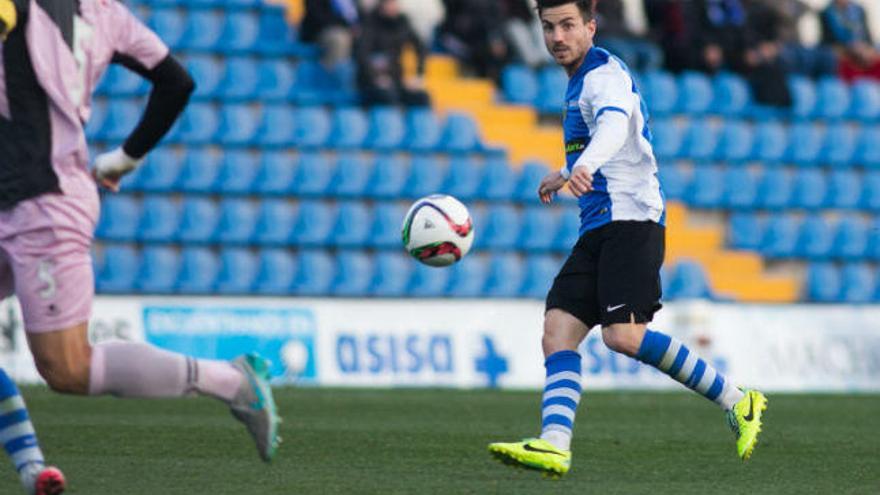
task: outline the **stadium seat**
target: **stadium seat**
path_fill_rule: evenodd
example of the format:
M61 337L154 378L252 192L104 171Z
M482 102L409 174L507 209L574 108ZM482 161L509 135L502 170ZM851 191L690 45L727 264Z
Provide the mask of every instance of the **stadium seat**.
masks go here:
M133 71L119 64L111 64L102 79L99 89L105 87L105 91L99 91L103 94L113 97L128 97L143 96L148 92L149 86L148 82L142 77Z
M502 200L512 200L517 178L515 173L508 164L505 157L489 157L486 162L483 175L479 189L478 197L482 199L495 201Z
M825 137L825 141L820 152L819 162L835 168L852 167L858 142L859 134L857 130L846 125L840 124L829 126Z
M275 59L271 58L260 61L257 67L258 76L256 90L256 97L265 102L280 103L278 102L286 101L293 90L296 82L295 75L293 68L288 60L279 58Z
M855 80L851 88L851 103L849 111L847 113L849 117L864 123L876 122L880 117L880 83L866 78Z
M356 107L337 108L333 113L332 118L330 137L326 145L335 149L357 149L363 146L369 131L369 122L364 111Z
M161 147L148 154L145 162L142 166L138 168L138 174L137 189L148 192L159 193L166 193L174 190L182 169L184 155L173 150L167 147Z
M395 199L402 196L410 174L410 165L408 160L400 155L380 154L375 156L375 163L372 169L372 173L368 181L366 191L367 196L378 199Z
M487 216L487 223L485 228L481 235L476 238L475 242L478 247L494 250L506 250L514 248L519 237L520 231L520 220L515 208L509 205L503 204L490 207Z
M482 297L489 271L488 260L487 255L477 254L471 254L451 267L451 272L445 294L447 297L467 298Z
M185 244L201 244L213 242L220 215L219 209L213 200L202 197L188 197L183 200L181 207L181 221L175 239Z
M382 297L402 297L406 295L410 276L413 269L414 262L404 254L399 252L386 252L375 254L375 266L374 277L371 286L371 291L372 295Z
M876 212L880 211L880 171L873 171L863 176L863 184L861 206L862 208Z
M764 224L756 213L748 213L740 212L731 215L728 227L728 237L727 244L732 248L736 249L756 251L760 249L764 233Z
M186 16L176 8L153 9L147 24L157 35L166 44L173 49L177 49L181 47L181 43L186 29Z
M254 237L258 216L257 206L249 200L237 198L228 198L221 201L219 207L220 212L216 232L216 240L224 245L239 244L249 244Z
M261 11L258 22L260 35L257 41L256 49L260 54L272 57L284 55L298 55L306 57L317 54L317 47L301 45L297 40L294 27L285 20L285 9L283 5L274 6L264 2L261 6Z
M109 141L115 143L124 141L136 126L140 119L143 111L141 106L132 100L126 99L113 99L108 101L107 113L100 131L97 131L97 139L104 141Z
M880 126L876 126L867 127L863 129L857 148L855 160L858 165L869 169L880 170L880 146L876 146L880 139Z
M774 120L760 122L756 127L755 132L754 159L769 165L774 165L782 162L788 147L788 133L786 127L778 121Z
M216 192L223 194L234 195L248 194L252 192L254 183L259 169L259 161L258 156L250 152L242 150L226 150L223 155L216 183Z
M259 25L259 20L255 13L247 11L226 13L223 29L221 36L221 41L214 47L227 53L251 53L256 51L258 42L260 36ZM235 0L243 2L246 0Z
M134 291L140 263L139 254L133 247L126 245L109 245L104 247L100 266L96 273L96 288L98 293L113 294L126 294Z
M146 246L142 252L141 261L137 279L136 286L139 292L149 294L169 294L174 291L180 266L180 259L178 253L172 248L164 246Z
M579 216L575 211L563 211L560 215L559 222L559 226L556 232L553 236L553 249L558 252L562 252L567 253L571 251L580 236L579 232L581 224Z
M209 249L204 247L185 247L181 253L181 265L176 286L176 292L183 294L208 294L213 293L217 278L220 264L217 255Z
M861 197L862 185L860 174L850 170L833 170L830 175L829 184L829 189L827 205L832 208L845 209L853 209L857 208Z
M215 140L225 147L248 146L254 142L260 123L258 111L248 105L234 103L223 106L220 113L220 124L218 128Z
M380 249L397 248L401 245L401 226L406 210L398 204L392 203L377 203L373 209L372 214L372 224L370 227L367 245L371 247Z
M328 295L330 294L336 271L336 264L332 257L326 252L322 250L306 250L299 253L297 257L298 270L294 285L294 290L296 294L310 296Z
M818 95L815 85L812 80L804 76L791 76L788 80L788 84L792 99L792 104L791 115L797 119L808 119L812 117L817 106Z
M262 147L290 147L296 138L298 113L293 107L282 104L273 104L264 106L256 138L256 143Z
M685 195L688 191L690 184L690 174L686 171L684 166L674 163L660 164L658 176L667 200L679 201L684 199Z
M880 261L880 216L868 227L868 235L867 250L865 254L866 258L876 262Z
M182 168L177 184L177 189L184 192L191 193L208 193L213 191L219 175L221 156L217 153L204 149L190 149L184 160Z
M331 137L331 130L332 126L330 118L325 109L318 107L297 108L294 118L294 128L293 143L286 143L289 145L294 145L300 148L322 148L327 144Z
M355 68L353 62L342 62L329 69L325 67L314 58L313 60L304 60L299 63L296 70L296 78L297 84L291 98L300 105L332 104L337 105L352 105L356 103L357 97L355 89Z
M210 104L197 102L189 105L180 118L179 122L171 133L171 141L178 142L188 145L202 145L211 144L213 137L217 134L217 130L220 124L220 118L216 107Z
M173 201L166 197L160 196L148 196L142 201L141 216L138 229L138 240L145 242L171 242L177 232L180 219L180 209Z
M786 208L791 205L793 190L793 181L790 173L782 168L774 167L765 168L759 187L759 193L758 195L760 207L769 210L777 210Z
M254 99L257 93L259 81L259 68L256 60L249 57L230 57L225 59L225 65L222 79L218 88L217 93L226 103L246 101Z
M406 123L407 129L405 137L403 141L403 146L407 149L414 152L425 151L431 151L438 147L441 137L441 133L442 127L436 115L432 110L424 108L410 109L406 115Z
M753 159L753 153L755 137L751 125L741 121L728 121L721 128L715 153L715 159L728 163L742 163Z
M708 119L698 118L690 122L690 126L685 133L682 148L681 156L696 161L707 161L713 159L716 153L716 149L718 141L718 130Z
M106 127L105 123L108 115L108 106L107 99L102 97L96 93L96 97L92 100L91 113L85 127L86 137L90 145L94 145L98 141L103 139L102 134ZM94 156L96 153L90 153L90 156Z
M366 159L360 155L352 152L348 152L338 155L335 177L331 181L329 194L339 197L347 198L362 197L366 196L368 184L372 174L373 161Z
M259 254L259 265L256 278L255 287L256 292L265 295L288 295L292 293L297 272L297 260L290 252L284 249L262 249Z
M424 155L415 155L412 160L410 174L406 184L404 188L403 195L408 198L419 198L440 192L447 174L447 166L434 156Z
M523 225L517 241L517 245L519 249L527 251L548 251L552 249L554 240L553 235L558 229L559 221L559 212L547 208L543 206L530 206L525 209L523 217Z
M672 273L669 277L668 298L677 300L686 299L703 299L712 298L712 292L705 273L700 265L696 262L689 260L681 260L674 267Z
M463 201L468 201L474 199L478 193L484 169L483 165L472 158L465 156L453 156L449 166L448 176L442 189L445 193L453 196Z
M548 66L538 71L538 94L536 102L535 102L539 112L546 114L561 114L564 103L564 98L568 85L568 77L563 69L558 67Z
M841 300L842 282L839 270L832 264L824 262L810 264L807 271L806 284L806 298L811 301L816 302L837 302Z
M479 131L476 123L469 114L461 113L448 113L440 141L440 147L443 151L451 153L464 153L477 151L481 149L481 140Z
M289 244L297 217L295 208L286 199L267 199L260 204L255 230L254 239L258 244L268 246L279 246Z
M651 113L659 116L671 114L675 112L677 108L677 103L679 99L678 86L674 76L667 72L656 71L643 74L640 87L644 100L648 103Z
M800 170L795 179L794 190L793 205L800 208L809 209L818 209L825 206L828 193L828 187L827 180L824 173L820 170L816 169Z
M525 278L525 273L524 264L515 254L510 253L506 254L499 254L492 257L489 263L489 273L486 281L486 285L483 293L484 297L496 297L509 298L518 297Z
M827 221L823 218L819 216L810 216L801 225L795 252L795 256L815 260L827 259L830 255L833 247L833 232Z
M654 121L651 127L653 137L652 144L656 158L661 161L676 159L681 155L684 138L684 130L673 118L662 118Z
M301 196L324 196L328 194L335 174L335 163L322 154L310 152L300 154L298 166L296 170L296 174L292 186L294 194Z
M749 109L751 102L751 91L747 82L741 77L731 73L721 73L713 79L713 88L714 98L710 110L714 113L729 117L736 117L744 115Z
M253 189L257 194L267 196L273 196L289 194L293 189L293 184L296 174L297 159L289 153L281 151L263 152Z
M369 149L388 151L400 148L406 135L406 125L402 111L393 107L376 107L369 109L368 116L369 130L363 145Z
M329 241L333 245L341 247L358 248L365 246L370 235L372 213L365 203L358 201L346 201L338 205L335 223L332 227Z
M246 248L225 248L220 252L219 261L220 266L215 287L215 291L220 294L252 295L258 271L258 258Z
M527 258L525 264L525 278L520 293L521 296L535 299L545 299L551 287L554 279L563 264L550 255L534 255Z
M529 67L521 65L511 64L505 67L501 75L501 85L505 100L511 103L526 105L533 105L537 99L539 92L538 80L536 75Z
M868 229L866 224L860 217L853 215L848 215L840 219L836 226L836 230L834 238L832 251L831 255L836 258L846 260L861 260L866 256L868 248Z
M869 303L875 300L875 295L877 288L877 280L875 270L866 264L859 263L857 264L848 264L843 267L842 274L842 291L840 297L841 301L851 304L860 304Z
M760 251L765 257L772 258L788 258L794 256L797 245L800 223L792 216L785 214L776 214L770 218L765 229Z
M445 295L446 289L449 285L450 274L450 270L446 269L440 269L419 263L415 263L409 283L409 287L407 291L407 295L413 297L441 297Z
M758 203L758 181L754 173L744 166L736 166L727 168L723 176L724 196L723 203L729 208L736 210L749 210L755 208Z
M297 246L314 247L327 245L333 232L333 228L337 217L335 209L327 203L315 200L307 200L300 203L296 221L291 238L292 242Z
M138 224L140 217L140 202L129 196L118 195L106 197L103 202L101 209L101 215L96 230L96 236L100 239L104 240L130 242L136 239Z
M537 193L541 181L549 172L547 166L539 162L527 162L522 166L521 171L514 190L514 199L518 201L527 202L538 202L539 200Z
M679 76L679 87L678 94L681 96L677 106L680 112L691 115L701 115L709 111L714 101L713 86L711 81L704 73L688 71Z
M724 200L725 186L724 182L725 176L720 166L705 164L699 164L695 167L693 179L686 197L687 203L694 206L704 208L718 208L722 206Z
M332 295L340 297L361 297L368 294L372 286L374 275L373 259L365 253L360 251L344 251L337 254L335 258L336 270L335 278L332 284Z
M218 12L214 12L205 10L194 10L189 12L184 33L180 42L182 47L188 50L202 52L208 52L213 50L222 41L223 27L223 15Z
M835 76L825 77L818 82L817 91L817 105L815 115L822 119L835 121L844 118L847 114L850 108L851 100L849 88L845 82Z
M185 58L184 65L196 82L196 86L193 98L199 100L211 99L217 97L223 75L223 70L222 66L214 57L207 55L192 55Z
M805 167L817 165L824 140L824 132L816 123L798 123L791 126L789 137L788 147L783 158L785 162L796 165Z

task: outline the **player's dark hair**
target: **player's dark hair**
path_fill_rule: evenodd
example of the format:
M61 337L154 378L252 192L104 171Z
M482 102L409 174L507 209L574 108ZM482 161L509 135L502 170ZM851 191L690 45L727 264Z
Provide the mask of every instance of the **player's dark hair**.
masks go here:
M585 22L595 19L596 7L596 0L537 0L537 9L539 17L544 9L570 4L575 4L578 8Z

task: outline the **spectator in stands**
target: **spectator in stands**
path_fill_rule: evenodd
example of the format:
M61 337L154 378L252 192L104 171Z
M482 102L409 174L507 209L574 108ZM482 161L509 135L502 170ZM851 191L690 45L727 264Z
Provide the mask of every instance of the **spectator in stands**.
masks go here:
M870 77L880 79L880 54L872 42L871 34L868 27L866 14L863 7L849 0L834 0L823 12L822 16L823 34L824 42L834 46L840 58L839 71L841 77L849 81L859 77Z
M359 21L360 16L356 0L305 0L305 14L300 29L300 40L309 43L318 43L321 50L321 62L326 69L331 69L340 63L351 58L353 35Z
M686 0L644 0L644 7L650 30L650 37L662 48L666 68L674 72L692 69L698 66L702 57L702 25L700 11L696 1Z
M621 58L633 69L640 72L659 69L663 62L663 53L656 44L646 41L631 29L626 17L623 0L600 0L597 5L597 20L598 24L597 39L597 45L602 46Z
M799 25L805 18L818 15L802 0L754 0L764 7L772 9L778 17L778 37L782 45L780 55L788 73L796 73L812 77L819 77L836 73L837 65L837 58L834 52L828 47L823 45L815 46L807 46L802 36Z
M503 24L498 22L502 14L498 0L443 0L446 11L446 16L439 29L440 42L444 49L461 61L479 77L488 77L498 82L501 71L507 61L508 49L503 30Z
M757 102L768 105L780 107L791 107L792 100L787 83L787 69L781 55L783 47L782 33L783 27L783 16L766 0L743 0L742 4L747 13L747 22L745 26L746 48L744 56L744 75L748 78Z
M505 34L514 59L532 68L537 68L553 61L544 46L542 29L531 0L500 0L500 4L505 27Z
M364 20L355 51L358 73L357 79L363 102L368 106L382 104L414 106L429 106L429 98L423 87L421 77L424 72L426 48L411 26L407 17L402 14L398 0L380 0L375 8ZM410 46L416 51L418 79L405 80L401 57L405 46Z

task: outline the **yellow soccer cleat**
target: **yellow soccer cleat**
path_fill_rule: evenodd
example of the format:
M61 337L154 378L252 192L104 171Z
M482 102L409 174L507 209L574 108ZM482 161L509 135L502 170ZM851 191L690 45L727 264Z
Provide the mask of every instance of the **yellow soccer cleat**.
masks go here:
M489 451L496 459L509 465L541 471L550 476L562 476L570 470L571 452L558 449L550 443L541 439L527 439L521 442L509 443L493 443L489 445Z
M755 390L744 390L745 395L727 414L729 424L737 438L737 452L741 459L745 461L749 459L758 441L758 436L762 428L762 414L767 408L768 400L764 394Z

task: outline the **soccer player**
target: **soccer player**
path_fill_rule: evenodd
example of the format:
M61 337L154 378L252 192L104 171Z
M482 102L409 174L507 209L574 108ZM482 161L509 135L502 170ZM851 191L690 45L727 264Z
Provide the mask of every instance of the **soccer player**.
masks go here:
M90 345L87 334L94 289L90 250L100 205L95 181L115 191L122 176L136 168L172 125L186 105L194 87L193 80L155 33L146 28L119 0L0 0L0 163L0 299L14 293L20 301L27 338L39 372L53 390L63 393L95 396L109 394L120 397L159 398L181 397L196 394L216 398L229 406L233 415L247 426L262 459L268 462L276 452L278 419L268 378L268 363L255 355L242 356L231 363L197 359L169 352L144 343L112 342ZM110 62L124 65L152 82L152 90L142 118L121 147L97 157L90 174L84 128L90 113L91 93Z
M581 219L580 238L553 283L547 297L542 344L545 358L546 378L542 404L542 430L540 438L513 443L492 443L488 450L500 460L557 475L568 473L571 457L570 445L576 410L581 396L581 357L577 349L592 327L601 324L603 341L611 349L654 367L722 407L737 438L737 451L742 460L748 459L756 444L767 399L758 391L740 389L680 341L646 327L660 307L661 288L659 274L665 251L664 200L657 177L657 166L651 145L646 106L624 63L593 43L596 27L592 0L539 0L538 9L548 50L570 76L563 117L567 166L543 179L538 192L543 203L548 204L566 183L578 199Z

